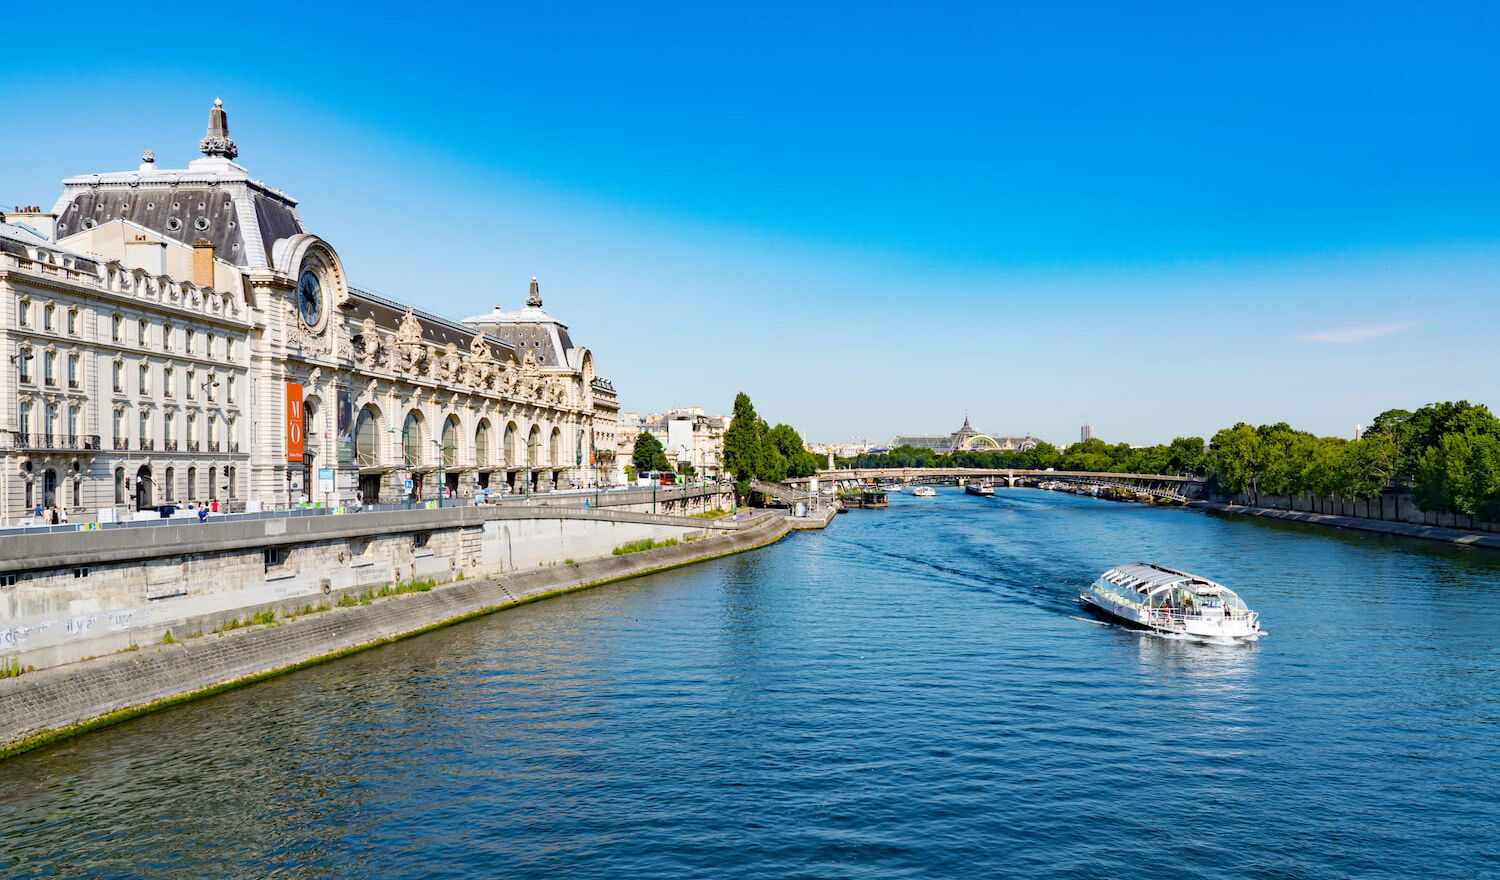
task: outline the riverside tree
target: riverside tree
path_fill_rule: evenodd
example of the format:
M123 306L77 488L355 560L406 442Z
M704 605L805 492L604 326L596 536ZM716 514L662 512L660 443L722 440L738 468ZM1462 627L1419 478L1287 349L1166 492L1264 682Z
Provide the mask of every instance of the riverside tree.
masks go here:
M816 473L819 466L819 457L807 451L801 435L790 425L781 424L771 427L759 416L747 394L741 392L736 396L730 425L724 436L724 451L725 467L735 477L737 493L743 498L749 495L751 479L776 482L792 477L807 477Z
M659 440L651 432L643 430L637 437L633 448L632 461L638 474L650 471L667 471L671 469L663 447Z

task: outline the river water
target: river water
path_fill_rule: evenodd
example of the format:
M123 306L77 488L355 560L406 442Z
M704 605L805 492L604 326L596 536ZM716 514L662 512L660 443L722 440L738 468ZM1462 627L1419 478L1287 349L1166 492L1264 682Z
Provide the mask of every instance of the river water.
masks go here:
M824 533L796 534L773 547L515 609L116 726L0 763L0 877L346 878L633 877L1446 878L1500 876L1500 553L1022 490L977 499L950 489L929 500L897 494L889 511L850 511ZM1256 645L1211 645L1141 634L1091 620L1074 602L1079 589L1109 565L1154 560L1227 582L1261 612L1269 635Z

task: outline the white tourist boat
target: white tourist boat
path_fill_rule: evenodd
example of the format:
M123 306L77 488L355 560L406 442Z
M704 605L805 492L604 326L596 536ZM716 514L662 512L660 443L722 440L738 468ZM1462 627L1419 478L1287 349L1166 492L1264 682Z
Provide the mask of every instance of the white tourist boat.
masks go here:
M1262 635L1258 613L1251 611L1233 590L1202 577L1147 563L1134 563L1113 568L1103 573L1079 598L1093 612L1131 626L1167 633L1236 639L1253 639Z
M919 486L914 488L912 494L916 497L933 497L937 494L935 489L930 486Z
M965 485L966 494L985 497L993 497L995 493L993 486L989 484L981 484L969 483Z

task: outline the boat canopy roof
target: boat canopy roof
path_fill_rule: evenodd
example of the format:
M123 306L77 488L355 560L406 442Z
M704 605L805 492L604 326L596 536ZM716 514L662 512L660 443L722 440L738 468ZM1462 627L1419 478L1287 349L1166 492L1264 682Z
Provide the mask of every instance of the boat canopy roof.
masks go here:
M1213 596L1223 595L1235 596L1232 590L1206 578L1148 563L1133 563L1112 568L1102 575L1104 580L1149 596L1164 590L1180 588L1198 595Z

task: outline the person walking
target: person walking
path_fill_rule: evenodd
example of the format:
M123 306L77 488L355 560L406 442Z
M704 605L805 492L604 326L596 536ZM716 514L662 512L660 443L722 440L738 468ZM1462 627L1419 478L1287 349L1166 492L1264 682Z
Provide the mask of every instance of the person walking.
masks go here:
M69 520L67 506L62 506L59 510L59 522L62 524L68 524Z

